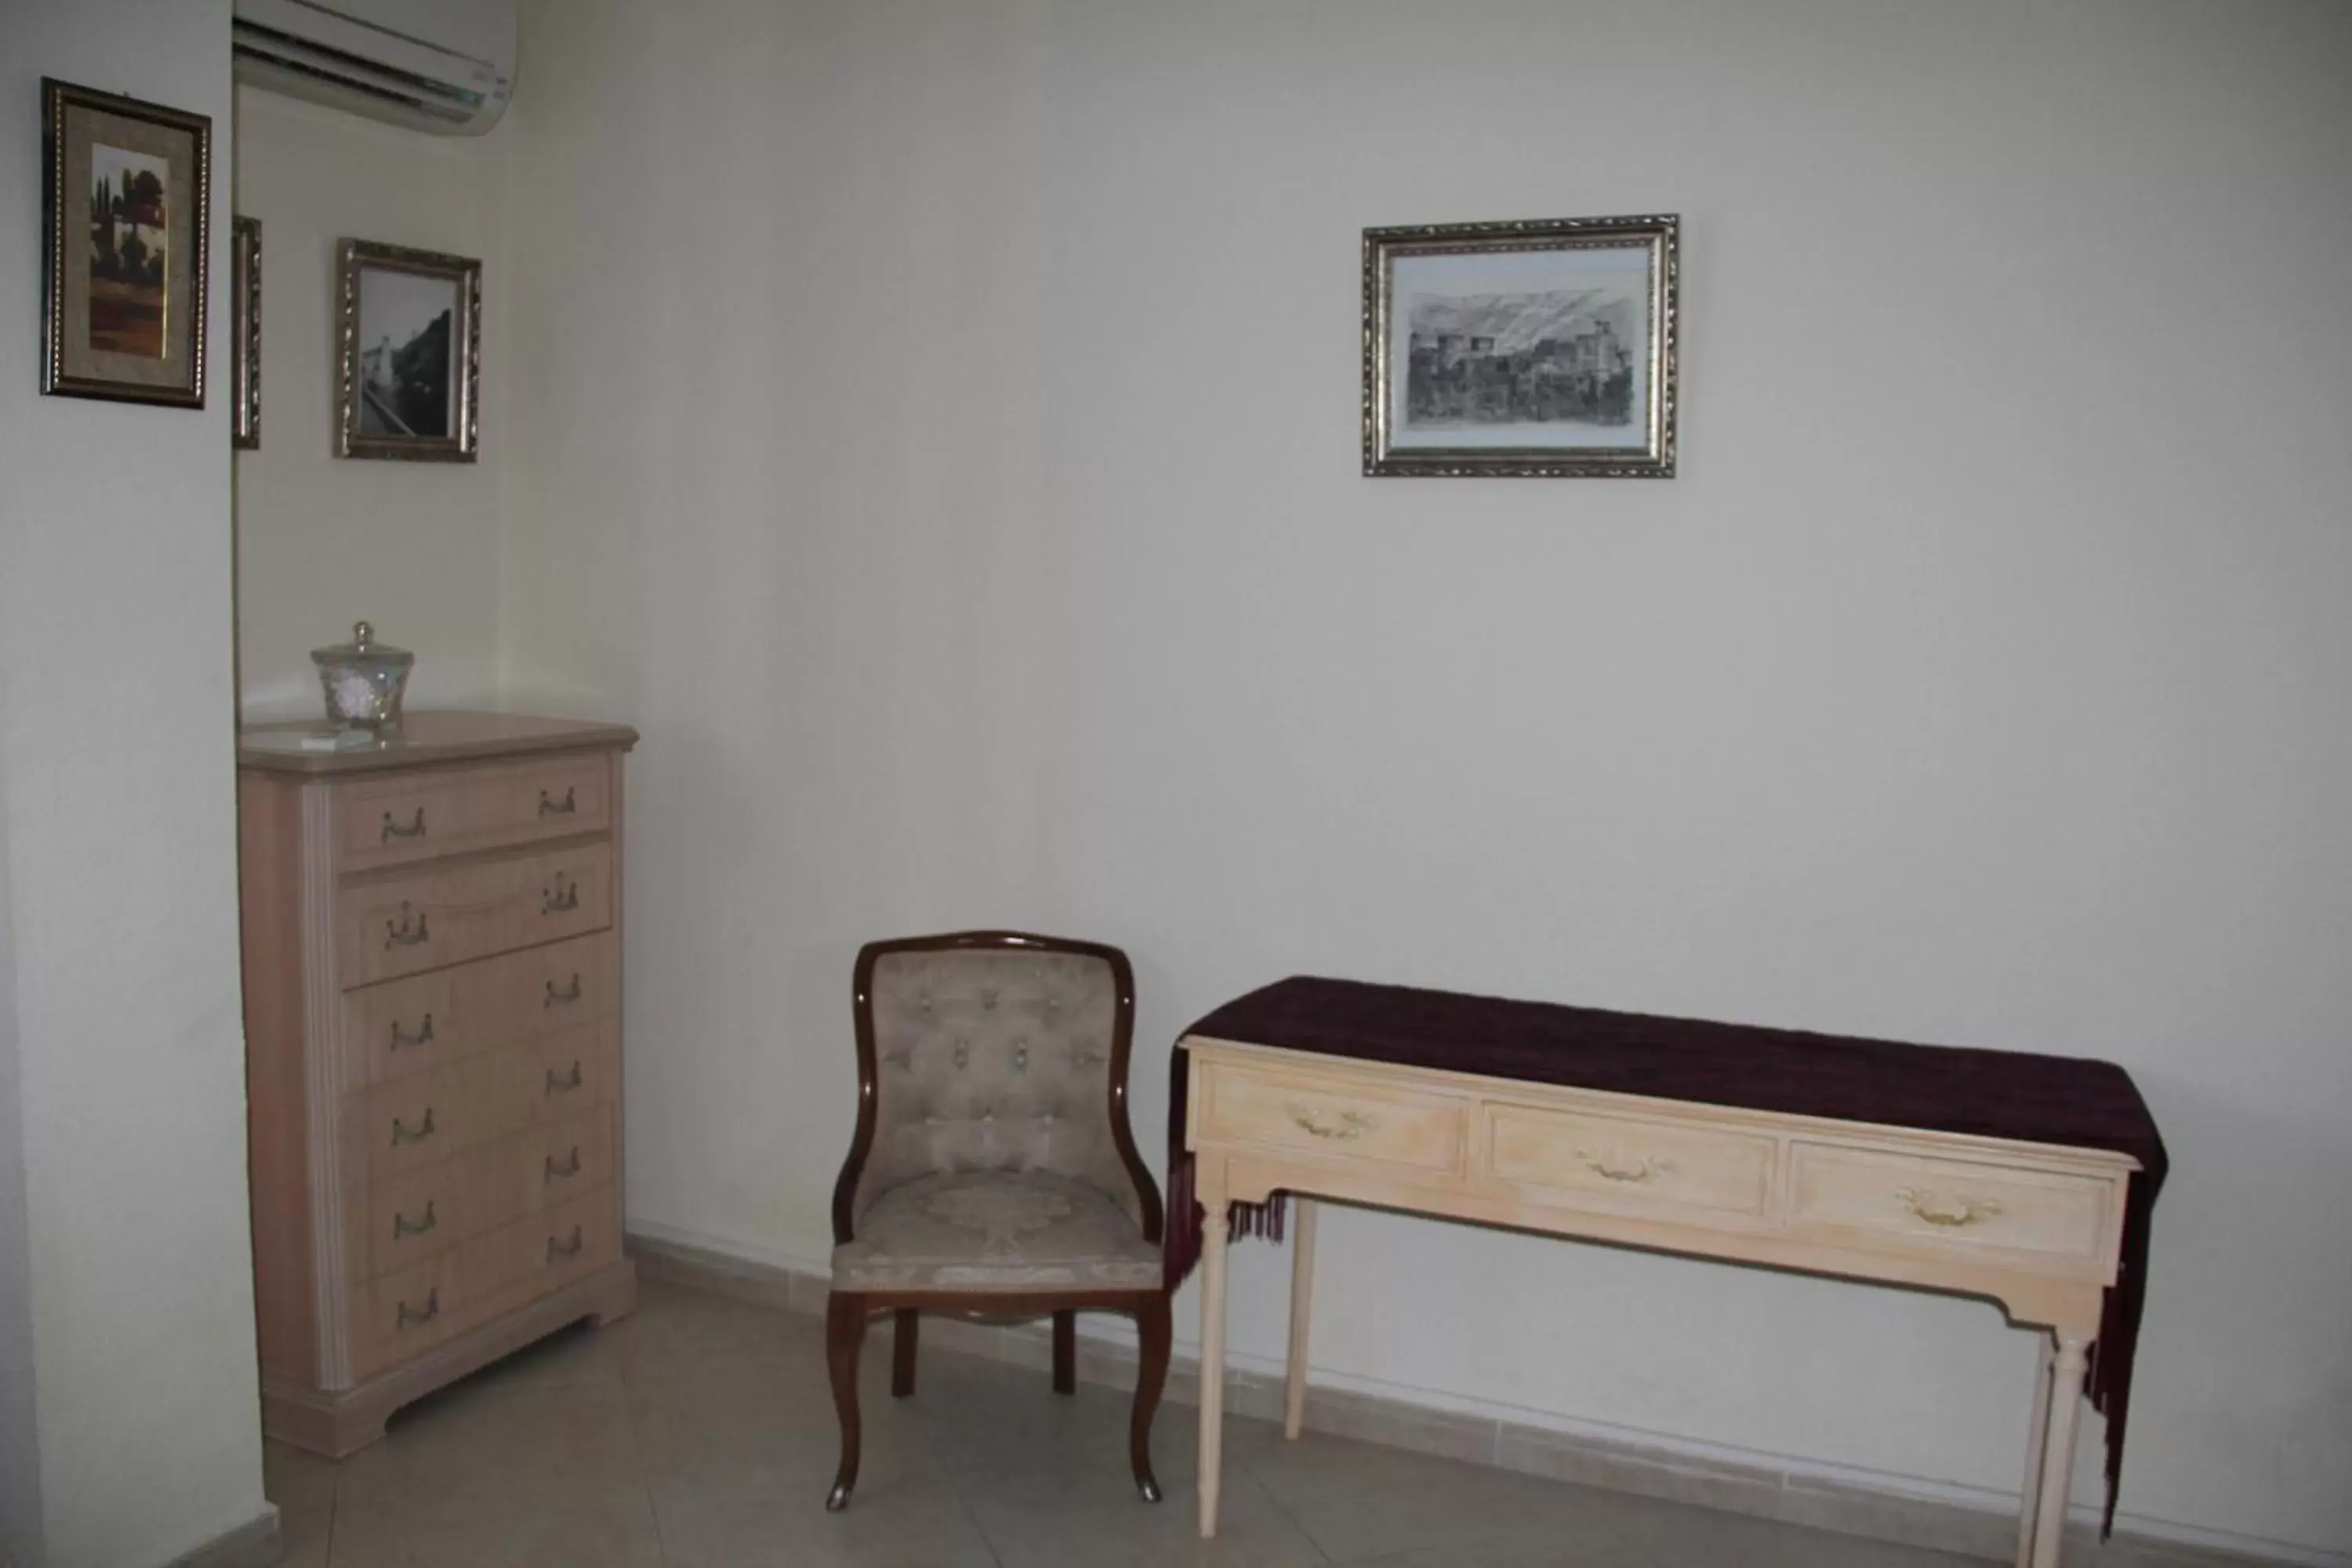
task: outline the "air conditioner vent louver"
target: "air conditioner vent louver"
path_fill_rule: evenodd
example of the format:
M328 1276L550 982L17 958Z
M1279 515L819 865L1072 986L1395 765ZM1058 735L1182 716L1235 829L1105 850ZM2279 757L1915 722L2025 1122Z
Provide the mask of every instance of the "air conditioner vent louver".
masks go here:
M232 48L240 81L417 129L446 134L478 134L496 123L508 103L516 38L516 0L234 0Z

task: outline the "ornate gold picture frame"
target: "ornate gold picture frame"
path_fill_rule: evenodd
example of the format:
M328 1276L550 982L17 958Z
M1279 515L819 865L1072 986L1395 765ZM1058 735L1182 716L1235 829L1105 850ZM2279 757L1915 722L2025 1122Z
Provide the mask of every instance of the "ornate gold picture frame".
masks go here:
M43 84L45 220L43 394L202 407L205 400L211 148L210 118L45 78Z
M1362 242L1362 461L1367 477L1544 477L1672 478L1675 466L1679 217L1670 215L1366 228Z
M256 450L260 446L261 226L259 219L240 216L233 219L232 342L233 447Z
M462 462L477 461L480 328L481 262L476 259L346 237L338 250L338 454L342 457Z

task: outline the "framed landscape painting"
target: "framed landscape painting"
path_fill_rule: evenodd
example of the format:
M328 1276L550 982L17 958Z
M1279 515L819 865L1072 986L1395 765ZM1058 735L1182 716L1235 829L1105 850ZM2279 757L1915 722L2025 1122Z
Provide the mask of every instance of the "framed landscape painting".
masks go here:
M346 238L339 246L338 341L340 352L338 452L344 457L469 462L477 460L481 264L479 260Z
M211 125L208 118L44 78L45 315L42 391L47 394L203 407L205 398Z
M1363 472L1372 477L1673 477L1675 458L1678 217L1666 215L1371 228L1363 231L1362 382Z

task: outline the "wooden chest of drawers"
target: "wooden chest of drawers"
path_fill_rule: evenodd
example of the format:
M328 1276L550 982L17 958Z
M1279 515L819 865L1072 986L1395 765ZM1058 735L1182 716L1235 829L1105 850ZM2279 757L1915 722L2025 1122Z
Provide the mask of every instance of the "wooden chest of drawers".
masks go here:
M362 752L303 753L291 742L303 725L247 730L240 752L240 836L254 1231L265 1429L271 1436L336 1457L373 1441L392 1410L569 1322L624 1315L635 1302L634 1267L621 1256L619 875L623 757L636 737L625 727L478 713L412 714L399 741Z

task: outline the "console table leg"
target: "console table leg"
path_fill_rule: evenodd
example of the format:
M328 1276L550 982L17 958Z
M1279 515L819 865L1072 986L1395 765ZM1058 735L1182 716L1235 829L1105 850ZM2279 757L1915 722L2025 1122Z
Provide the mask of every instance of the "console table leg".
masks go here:
M2050 1416L2044 1443L2030 1568L2060 1568L2076 1436L2086 1365L2087 1338L2062 1334L2058 1342L2049 1391Z
M2038 1373L2029 1415L2028 1445L2021 1495L2020 1538L2013 1568L2032 1568L2042 1476L2051 1408L2050 1397L2056 1347L2055 1336L2045 1331L2039 1332Z
M1218 1517L1223 1393L1227 1233L1227 1203L1223 1194L1203 1182L1200 1194L1203 1212L1201 1270L1201 1345L1199 1411L1199 1527L1202 1539L1214 1538Z
M1309 1331L1318 1204L1294 1194L1293 1260L1286 1378L1284 1432L1286 1439L1297 1439L1302 1428L1307 1389Z

